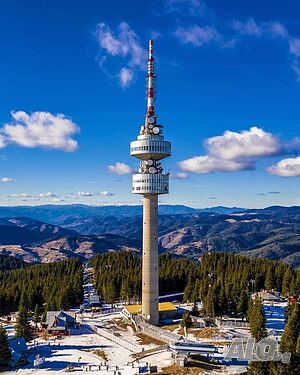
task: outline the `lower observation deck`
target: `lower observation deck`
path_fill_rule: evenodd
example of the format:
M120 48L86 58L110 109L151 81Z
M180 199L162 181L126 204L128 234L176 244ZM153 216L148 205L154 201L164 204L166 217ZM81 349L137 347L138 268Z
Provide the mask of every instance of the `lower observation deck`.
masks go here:
M134 174L132 178L133 185L132 188L132 192L136 194L169 194L169 174Z

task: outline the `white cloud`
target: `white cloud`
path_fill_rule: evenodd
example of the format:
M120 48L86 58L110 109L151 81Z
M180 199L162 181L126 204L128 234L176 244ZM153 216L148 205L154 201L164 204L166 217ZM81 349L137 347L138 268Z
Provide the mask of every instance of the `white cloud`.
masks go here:
M2 148L6 147L5 137L4 136L0 134L0 148Z
M12 178L6 177L2 177L0 181L4 183L9 183L14 182L16 181Z
M190 44L197 47L213 42L217 42L221 40L221 36L217 30L214 27L208 26L201 27L196 25L185 28L179 26L173 34L183 43Z
M299 83L300 81L300 63L296 61L294 61L291 66L292 69L296 75L296 79Z
M122 68L119 75L120 85L124 88L129 87L132 81L133 77L133 73L131 69L126 68Z
M206 156L196 156L192 158L182 161L178 163L179 167L183 170L194 173L201 173L224 172L230 172L255 169L254 162L249 160L242 160L238 161L234 160L227 160L216 158L212 156Z
M240 34L244 36L260 37L264 36L273 37L283 38L284 39L288 37L288 31L282 23L276 21L274 22L266 22L258 23L251 17L244 21L239 21L237 20L232 22L232 28Z
M66 151L74 151L78 145L77 141L72 138L73 135L79 131L78 126L70 119L61 114L54 115L48 112L35 112L28 114L23 111L11 112L13 118L12 122L5 124L1 130L1 137L5 139L5 143L13 143L20 146L32 148L35 147L43 147L53 149L60 149Z
M89 197L93 196L93 193L81 191L78 191L77 194L78 196Z
M233 21L232 26L233 29L238 32L242 35L259 37L263 35L263 31L262 27L257 24L252 17L243 22L241 21Z
M20 197L25 198L29 198L32 196L26 193L22 193L21 192Z
M231 160L235 160L260 157L274 155L281 153L284 147L283 143L279 138L268 132L265 132L263 129L253 126L249 130L237 132L226 130L223 135L210 138L205 141L205 146L209 154L222 159Z
M249 19L243 22L239 21L234 21L232 24L232 28L237 31L240 35L249 36L260 37L279 38L285 42L288 47L289 54L291 59L290 65L296 76L296 80L300 82L300 38L296 38L290 35L288 31L282 23L274 21L266 22L259 23L255 22L253 18L249 18Z
M166 0L165 3L165 9L167 13L180 13L181 15L204 16L208 16L211 12L211 11L207 6L203 0Z
M267 172L273 175L281 176L286 177L293 177L300 176L300 157L295 157L297 158L287 158L280 161L267 168Z
M284 150L284 144L279 138L270 133L266 132L262 129L255 126L246 131L236 132L226 130L222 136L208 138L204 143L208 155L200 156L196 156L178 163L179 167L183 170L195 173L208 173L220 171L225 172L229 172L249 170L255 169L255 163L258 158L281 154Z
M106 23L98 23L96 31L96 37L99 45L104 54L100 59L102 68L108 57L118 57L122 61L122 65L124 65L124 60L127 66L120 68L118 75L109 75L113 77L117 76L122 87L128 87L133 78L134 72L137 69L145 69L147 56L146 50L141 46L138 35L130 27L126 22L121 22L116 30L112 31Z
M189 175L187 173L183 172L178 172L180 173L173 173L171 174L171 178L179 180L184 180L189 178Z
M266 28L270 35L276 37L287 38L288 36L288 32L284 25L278 22L268 22Z
M39 196L41 198L47 198L56 197L56 194L55 194L51 192L47 192L45 193L40 193Z
M102 191L101 193L100 191L100 195L108 197L113 196L114 196L114 194L110 192L106 191Z
M61 198L55 197L51 199L51 202L60 203L61 202L65 202L65 200Z
M300 57L300 39L298 38L291 38L289 41L289 50L290 54L298 58Z
M113 165L109 165L108 168L109 171L116 174L121 175L130 174L131 172L131 168L127 165L126 164L121 162L118 162Z

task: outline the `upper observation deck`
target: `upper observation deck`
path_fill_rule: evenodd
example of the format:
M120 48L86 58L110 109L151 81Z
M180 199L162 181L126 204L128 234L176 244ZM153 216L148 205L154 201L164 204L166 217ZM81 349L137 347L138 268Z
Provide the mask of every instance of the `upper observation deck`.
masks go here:
M131 142L130 147L130 155L142 160L146 160L150 159L155 160L160 160L165 158L171 155L171 142L165 141L163 135L139 135L136 141Z

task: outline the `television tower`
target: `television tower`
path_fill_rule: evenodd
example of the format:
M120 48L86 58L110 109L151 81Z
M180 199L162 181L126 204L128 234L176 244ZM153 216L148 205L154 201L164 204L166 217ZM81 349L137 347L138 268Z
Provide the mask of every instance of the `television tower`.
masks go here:
M171 143L164 140L162 133L163 126L157 123L157 118L154 107L155 91L154 57L153 56L153 41L149 40L149 46L147 84L147 110L144 123L140 129L140 133L135 141L131 142L130 147L130 154L135 157L141 160L138 173L133 174L132 193L143 195L143 245L142 268L142 316L144 320L151 324L156 325L159 323L159 311L158 304L159 288L158 265L158 195L169 193L169 173L163 173L163 168L159 161L171 155Z

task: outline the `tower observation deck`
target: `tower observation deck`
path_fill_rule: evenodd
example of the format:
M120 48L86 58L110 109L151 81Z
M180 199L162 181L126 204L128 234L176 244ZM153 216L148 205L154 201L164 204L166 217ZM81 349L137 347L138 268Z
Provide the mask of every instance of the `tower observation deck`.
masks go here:
M130 154L135 157L141 160L138 172L133 174L132 179L132 193L143 195L143 259L142 282L142 315L145 320L151 324L155 325L159 324L158 299L159 292L158 287L158 195L169 193L169 174L164 172L160 160L161 160L171 155L171 143L164 140L163 133L163 126L158 123L154 108L154 100L155 93L154 89L155 77L154 70L153 41L149 40L149 47L147 81L147 110L144 123L140 128L140 133L135 141L131 142L130 147Z

